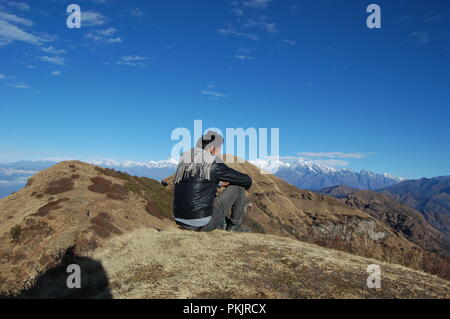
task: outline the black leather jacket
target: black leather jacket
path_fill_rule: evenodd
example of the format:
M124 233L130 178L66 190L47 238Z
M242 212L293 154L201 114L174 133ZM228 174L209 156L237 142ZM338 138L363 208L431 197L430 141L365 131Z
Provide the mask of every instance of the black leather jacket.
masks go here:
M228 182L232 185L242 186L246 189L250 188L252 184L252 179L247 175L230 168L222 162L216 160L211 166L210 176L210 180L202 179L198 177L192 177L186 178L175 184L174 199L174 217L184 219L195 219L204 218L212 215L213 204L217 188L220 181Z

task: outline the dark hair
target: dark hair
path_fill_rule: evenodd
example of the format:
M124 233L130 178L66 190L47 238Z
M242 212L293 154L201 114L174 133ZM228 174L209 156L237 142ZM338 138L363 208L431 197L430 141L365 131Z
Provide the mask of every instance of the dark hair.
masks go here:
M216 147L220 147L223 143L223 137L218 133L213 131L209 131L199 139L197 143L196 147L201 148L205 150L208 149L213 146Z

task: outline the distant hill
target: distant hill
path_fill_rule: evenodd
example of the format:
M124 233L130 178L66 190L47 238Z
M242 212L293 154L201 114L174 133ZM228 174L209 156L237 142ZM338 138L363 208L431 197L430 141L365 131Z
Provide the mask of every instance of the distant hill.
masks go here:
M414 180L407 180L395 185L377 190L381 193L409 206L414 208L422 213L429 222L438 229L450 236L450 176L440 176L442 177L429 178L425 178Z
M401 233L410 240L425 249L444 255L450 256L450 240L446 235L431 225L420 212L387 196L372 191L352 189L344 185L321 189L320 193L331 195L342 200L346 205L360 209L376 219L381 221L391 228Z
M318 189L318 193L325 194L332 196L336 198L344 198L359 191L359 189L352 188L345 185L336 185L338 186L326 187L319 190Z

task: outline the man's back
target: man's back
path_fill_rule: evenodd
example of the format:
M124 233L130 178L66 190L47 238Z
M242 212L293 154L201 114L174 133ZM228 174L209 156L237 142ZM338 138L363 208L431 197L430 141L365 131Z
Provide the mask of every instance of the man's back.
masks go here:
M250 177L228 167L217 156L210 168L209 179L202 178L198 176L189 176L182 179L175 184L174 205L174 217L180 219L200 219L210 217L212 214L214 200L219 182L227 182L233 185L241 186L247 189L252 185L252 181Z
M245 189L251 188L252 181L250 177L230 168L218 157L223 143L223 138L217 132L209 131L197 142L195 147L183 153L172 181L175 185L174 202L174 218L178 225L187 229L206 231L229 226L236 229L242 229L241 223L246 211ZM216 197L216 191L220 181L228 188L220 196ZM227 214L230 209L232 213L228 224Z

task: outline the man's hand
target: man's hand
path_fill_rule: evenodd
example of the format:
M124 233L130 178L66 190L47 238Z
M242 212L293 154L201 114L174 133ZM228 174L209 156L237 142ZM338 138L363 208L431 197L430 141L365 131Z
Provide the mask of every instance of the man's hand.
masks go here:
M230 183L228 182L221 182L223 181L219 182L219 187L226 187L230 185Z

